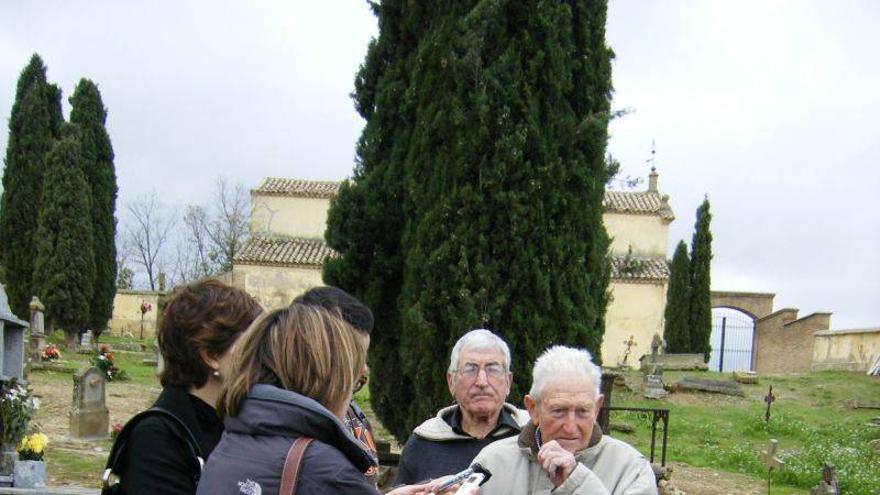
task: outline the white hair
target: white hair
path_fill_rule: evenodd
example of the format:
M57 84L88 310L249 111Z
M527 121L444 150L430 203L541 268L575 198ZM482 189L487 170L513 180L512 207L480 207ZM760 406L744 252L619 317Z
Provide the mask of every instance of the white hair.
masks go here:
M539 401L542 393L549 381L582 377L588 378L594 386L595 397L600 396L601 368L592 362L592 356L587 350L557 345L549 348L537 358L533 367L531 388L529 394L534 400Z
M465 334L457 341L452 350L448 372L453 375L457 370L460 353L465 350L498 350L503 356L503 364L505 371L509 371L510 367L511 359L509 347L505 341L490 331L485 329L477 329L469 331Z

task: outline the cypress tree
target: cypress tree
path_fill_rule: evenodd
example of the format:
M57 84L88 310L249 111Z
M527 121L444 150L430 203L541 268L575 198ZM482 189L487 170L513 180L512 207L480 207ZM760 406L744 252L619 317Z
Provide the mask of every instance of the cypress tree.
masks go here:
M691 348L691 352L704 354L704 358L707 363L711 353L710 341L712 326L711 301L711 266L712 252L711 248L712 236L710 229L711 216L708 196L697 210L696 217L695 230L692 241L690 271L690 312L689 321Z
M19 316L26 318L29 313L28 304L35 291L31 285L34 268L36 233L46 156L60 132L62 119L61 114L60 89L46 82L46 69L40 56L35 53L20 75L17 85L16 94L9 120L9 132L2 183L3 191L0 201L0 254L5 272L6 289L13 312Z
M107 113L97 86L89 79L81 79L70 99L71 106L70 121L80 128L81 157L83 170L91 191L91 212L90 216L93 228L95 273L94 292L91 302L89 326L97 337L103 331L112 315L113 301L116 290L117 273L115 237L116 233L115 213L117 193L113 148L105 126Z
M70 126L69 131L65 131L65 137L54 145L46 160L47 167L43 187L43 201L40 208L34 277L34 286L38 287L39 296L46 306L47 319L54 325L61 327L66 334L68 345L75 344L77 336L83 331L88 323L90 303L93 293L95 269L89 185L81 168L81 145L78 141L75 130Z
M690 295L690 267L686 243L682 240L678 244L671 263L669 284L667 290L667 299L664 317L665 321L664 336L667 343L667 352L674 353L681 353L690 352L690 333L688 328Z
M483 325L506 338L514 355L512 400L517 402L528 385L532 360L552 342L589 347L599 358L609 275L607 258L608 238L602 223L602 198L609 171L604 160L610 99L610 52L604 40L606 6L604 1L543 2L510 0L498 2L453 2L419 3L418 14L431 16L417 23L405 16L404 26L425 26L424 31L400 37L415 46L398 66L405 73L378 82L372 95L385 91L398 123L388 119L381 104L371 108L362 140L362 165L351 186L344 187L333 209L366 212L372 209L387 222L395 208L401 208L399 220L383 229L369 224L373 238L347 239L341 258L330 266L356 269L358 262L375 256L383 242L395 242L394 271L376 273L370 284L400 284L399 296L387 308L394 347L373 352L386 358L388 371L409 386L389 392L393 403L374 403L384 424L399 438L404 438L415 425L449 402L445 373L452 344L466 331ZM395 139L380 159L387 166L381 170L367 168L375 140ZM377 205L368 199L372 187L385 189L385 202ZM385 33L381 14L388 1L380 6L380 44ZM378 65L389 71L388 58L379 58ZM381 383L387 376L376 376L372 383ZM346 221L359 222L350 212ZM360 197L350 191L365 190ZM380 316L376 327L386 324Z
M357 163L352 181L343 184L329 211L326 241L341 255L324 265L324 281L345 289L360 299L371 308L376 319L376 327L372 333L369 360L372 378L370 384L371 402L382 423L399 439L405 439L409 432L405 423L406 411L398 406L413 400L417 392L409 379L400 371L400 315L398 305L402 276L401 232L403 228L403 170L414 120L414 106L411 98L404 98L417 40L429 22L426 12L433 8L429 1L413 3L400 0L387 0L372 5L379 24L379 36L370 43L365 60L356 77L353 97L356 110L367 121L356 148Z

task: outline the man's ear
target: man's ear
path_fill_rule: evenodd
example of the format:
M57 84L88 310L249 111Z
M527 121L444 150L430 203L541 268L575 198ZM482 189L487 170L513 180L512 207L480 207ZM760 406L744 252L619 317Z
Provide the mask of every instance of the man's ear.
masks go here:
M526 408L530 416L532 422L536 427L538 424L538 420L536 411L537 405L536 401L529 395L525 395L523 400Z
M446 374L446 379L449 391L451 396L455 399L454 392L454 378L452 374L448 372Z

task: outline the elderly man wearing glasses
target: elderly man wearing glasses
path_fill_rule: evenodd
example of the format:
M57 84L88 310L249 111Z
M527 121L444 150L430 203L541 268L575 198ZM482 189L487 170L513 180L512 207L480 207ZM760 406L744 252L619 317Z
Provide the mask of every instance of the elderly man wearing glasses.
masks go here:
M404 447L396 480L396 484L411 484L458 472L468 467L478 452L492 442L519 434L521 427L530 420L527 412L505 402L511 386L510 353L508 346L500 337L485 329L469 331L458 340L452 350L450 364L446 377L450 392L456 404L440 410L436 416L426 421L415 429Z

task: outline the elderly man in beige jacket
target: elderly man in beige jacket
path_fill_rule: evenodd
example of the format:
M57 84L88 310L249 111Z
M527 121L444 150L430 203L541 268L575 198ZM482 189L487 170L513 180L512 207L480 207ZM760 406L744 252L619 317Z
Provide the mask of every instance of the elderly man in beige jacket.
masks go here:
M529 394L523 399L532 421L517 436L495 442L483 449L474 459L493 474L481 490L481 495L525 495L544 494L565 495L657 495L655 476L647 460L630 445L602 434L598 427L594 427L603 399L599 390L601 371L586 350L555 346L547 350L537 359L533 369L533 382Z

